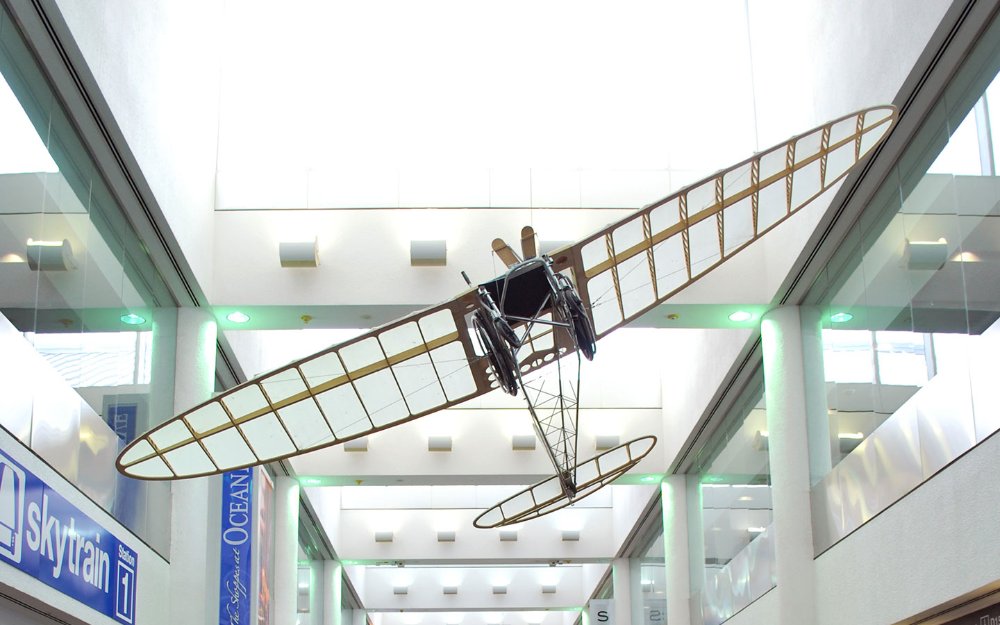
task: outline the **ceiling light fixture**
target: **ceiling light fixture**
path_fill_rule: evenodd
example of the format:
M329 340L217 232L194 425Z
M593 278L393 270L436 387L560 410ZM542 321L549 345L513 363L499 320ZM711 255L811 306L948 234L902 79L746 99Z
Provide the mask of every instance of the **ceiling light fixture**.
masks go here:
M235 311L226 315L226 319L234 323L241 324L248 322L250 319L250 317L244 313L239 311Z
M145 318L137 314L133 313L128 313L120 317L120 320L124 323L128 325L140 325L146 322Z
M853 319L854 315L850 313L846 312L840 312L830 315L830 321L834 323L842 323L847 322Z
M355 439L348 441L343 444L343 448L345 452L368 452L368 437L360 437Z
M948 256L948 245L946 239L942 237L935 241L906 241L904 246L903 259L905 267L910 270L926 270L935 271L943 268Z
M34 271L64 271L76 268L72 247L69 241L65 239L60 242L56 241L38 241L29 238L27 242L26 257L29 268Z
M848 454L850 453L861 444L865 437L864 433L860 432L849 432L845 433L838 433L838 447L842 454Z
M445 266L447 263L447 246L446 241L442 240L430 241L410 241L411 266Z
M753 316L750 312L739 310L730 314L728 317L731 321L736 322L744 322L753 319Z
M448 452L452 451L452 440L451 436L428 436L428 451L435 452Z
M310 268L317 267L319 263L317 239L313 238L312 240L302 241L279 242L279 260L281 267L290 268Z
M516 451L523 451L536 449L537 440L535 434L528 434L524 435L512 435L512 449Z
M964 251L957 254L951 258L952 261L957 262L973 263L977 262L981 262L981 259L975 252Z
M603 451L611 449L618 446L620 443L620 437L617 435L599 435L595 437L595 447L596 451Z

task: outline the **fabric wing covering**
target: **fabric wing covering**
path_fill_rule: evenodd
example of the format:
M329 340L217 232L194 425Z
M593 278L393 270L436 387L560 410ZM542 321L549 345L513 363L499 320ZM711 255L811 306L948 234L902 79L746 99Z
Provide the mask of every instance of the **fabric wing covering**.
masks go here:
M470 333L467 320L476 303L475 293L469 290L449 302L424 310L243 384L160 425L129 444L117 459L120 472L141 479L171 479L214 474L309 452L385 429L490 392L497 384ZM646 207L578 243L553 253L554 269L571 274L599 338L643 314L735 255L840 180L885 137L896 118L895 108L883 105L842 117L752 157ZM526 340L518 363L523 374L544 366L571 350L554 342L551 327L539 325ZM551 320L550 309L542 315Z

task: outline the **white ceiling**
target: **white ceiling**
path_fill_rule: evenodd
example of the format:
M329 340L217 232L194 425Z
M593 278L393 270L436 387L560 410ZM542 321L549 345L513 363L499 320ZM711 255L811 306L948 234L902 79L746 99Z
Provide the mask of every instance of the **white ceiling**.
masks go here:
M367 205L546 206L592 204L635 207L635 183L677 185L744 158L757 147L745 2L741 0L707 3L508 2L504 4L442 0L418 3L386 0L374 2L296 3L277 12L260 3L227 3L218 164L221 208L306 207L305 197L323 187L309 207ZM603 184L600 191L581 191L579 170L586 170L583 184ZM267 185L268 193L244 194L247 185ZM577 192L552 193L564 183ZM367 181L359 195L356 180ZM344 181L331 190L329 180Z

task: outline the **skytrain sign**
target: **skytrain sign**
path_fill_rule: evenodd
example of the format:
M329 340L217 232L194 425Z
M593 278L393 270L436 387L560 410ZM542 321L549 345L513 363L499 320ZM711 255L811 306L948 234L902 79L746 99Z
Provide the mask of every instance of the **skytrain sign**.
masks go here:
M4 453L0 451L0 560L44 583L58 591L126 625L134 624L137 572L137 554L29 471Z

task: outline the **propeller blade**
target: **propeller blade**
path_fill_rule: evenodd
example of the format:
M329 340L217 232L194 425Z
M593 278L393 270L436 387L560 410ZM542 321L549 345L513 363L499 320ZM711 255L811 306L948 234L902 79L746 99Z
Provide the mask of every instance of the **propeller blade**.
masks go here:
M520 262L520 260L515 253L506 242L499 238L493 240L492 247L494 252L505 264L508 268L512 267Z
M536 236L535 232L531 226L525 226L521 231L521 248L524 259L528 259L537 256L537 249Z

